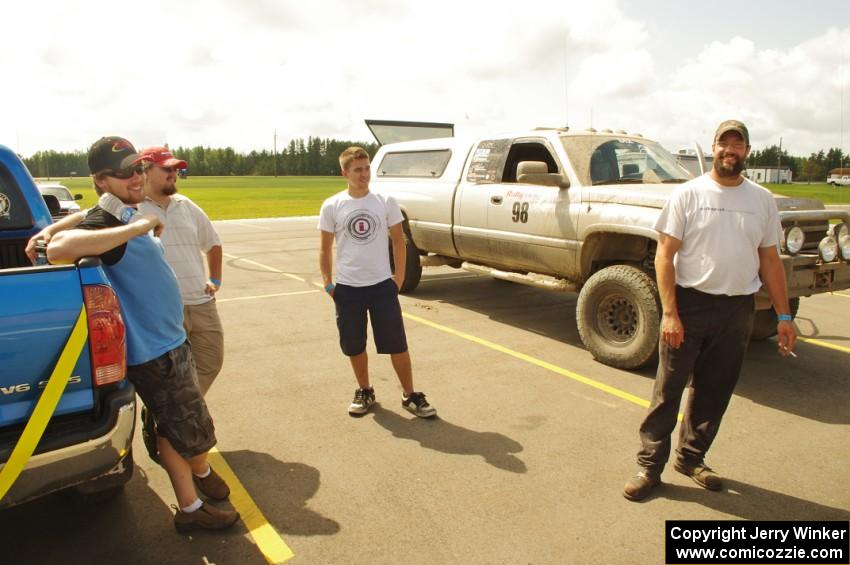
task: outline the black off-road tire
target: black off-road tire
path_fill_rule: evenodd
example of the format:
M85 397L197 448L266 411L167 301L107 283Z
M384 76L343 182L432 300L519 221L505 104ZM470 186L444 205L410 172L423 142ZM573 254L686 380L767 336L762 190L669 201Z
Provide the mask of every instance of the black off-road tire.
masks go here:
M776 335L778 319L775 311L772 307L766 310L756 310L754 317L753 328L750 337L751 341L762 341ZM790 312L793 319L795 318L799 308L800 299L799 297L789 299Z
M412 292L418 285L420 281L422 272L422 267L420 263L420 252L413 242L406 228L403 230L404 242L406 251L405 272L405 277L399 292L403 294ZM391 270L395 274L395 269L394 260L392 252L392 243L389 244L389 254Z
M615 265L601 270L591 276L580 291L576 309L577 327L583 343L596 360L613 367L625 369L636 369L655 362L657 358L661 311L657 285L650 275L636 267L625 265Z

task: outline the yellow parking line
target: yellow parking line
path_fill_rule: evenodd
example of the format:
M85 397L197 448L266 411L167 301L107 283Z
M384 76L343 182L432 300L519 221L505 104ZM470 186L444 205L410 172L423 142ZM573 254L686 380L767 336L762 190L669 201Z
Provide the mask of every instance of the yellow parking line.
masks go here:
M838 292L836 292L832 295L848 298L850 298L850 295Z
M571 379L645 408L649 407L649 401L603 383L523 353L518 352L481 338L433 322L408 313L403 313L404 317L449 334L462 338L537 366ZM682 421L683 416L680 412L677 420Z
M216 299L216 303L222 303L236 301L260 299L287 296L301 295L320 292L317 290L307 290L303 291L297 291L282 293L277 293L265 295L238 297L223 299Z
M831 349L839 351L850 354L850 348L844 347L820 340L812 338L802 337L798 337L797 340L801 341L822 347Z
M286 562L295 555L274 528L267 520L251 498L247 491L227 463L222 454L214 447L209 453L208 458L211 464L222 477L231 489L229 500L239 513L242 520L259 549L270 564L277 564Z

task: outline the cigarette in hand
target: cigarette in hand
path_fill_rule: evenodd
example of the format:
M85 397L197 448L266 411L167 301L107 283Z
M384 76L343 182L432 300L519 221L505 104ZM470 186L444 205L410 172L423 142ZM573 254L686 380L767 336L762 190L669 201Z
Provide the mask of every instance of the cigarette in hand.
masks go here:
M784 346L781 348L794 358L798 358L798 356L792 351L787 348L787 347Z

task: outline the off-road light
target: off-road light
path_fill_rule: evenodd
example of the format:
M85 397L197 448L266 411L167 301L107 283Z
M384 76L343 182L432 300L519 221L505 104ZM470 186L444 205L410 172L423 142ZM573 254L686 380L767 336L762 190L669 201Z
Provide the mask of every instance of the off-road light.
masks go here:
M833 226L832 234L838 244L840 255L845 261L850 260L850 227L847 222L841 222Z
M846 261L850 261L850 235L844 235L838 240L838 244L842 259Z
M831 236L827 236L820 241L818 248L821 258L826 262L831 262L835 260L838 254L838 245L835 239Z
M805 235L802 229L796 226L788 228L785 232L785 248L789 254L794 255L798 253L802 249L805 239Z

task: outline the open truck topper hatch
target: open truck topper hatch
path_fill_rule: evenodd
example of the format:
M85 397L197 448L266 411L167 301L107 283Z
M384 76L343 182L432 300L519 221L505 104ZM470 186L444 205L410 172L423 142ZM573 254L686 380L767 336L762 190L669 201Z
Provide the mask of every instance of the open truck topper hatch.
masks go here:
M446 123L377 120L365 119L365 123L372 133L379 145L384 145L398 142L450 137L454 137L454 124Z

